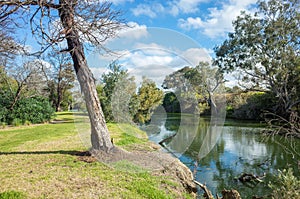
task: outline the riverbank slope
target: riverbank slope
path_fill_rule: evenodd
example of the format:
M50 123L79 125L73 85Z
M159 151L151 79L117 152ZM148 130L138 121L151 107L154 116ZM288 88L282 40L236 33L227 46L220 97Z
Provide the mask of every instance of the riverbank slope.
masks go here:
M74 117L73 113L65 113L58 113L58 115L53 123L12 128L7 128L0 131L0 177L1 181L0 188L0 198L86 198L192 198L196 195L191 192L195 190L190 171L178 160L160 151L158 146L148 141L145 133L133 127L126 124L108 124L109 129L116 145L137 158L117 160L114 164L99 162L96 158L85 152L86 150L81 141L77 129L74 124ZM138 132L138 136L133 134Z

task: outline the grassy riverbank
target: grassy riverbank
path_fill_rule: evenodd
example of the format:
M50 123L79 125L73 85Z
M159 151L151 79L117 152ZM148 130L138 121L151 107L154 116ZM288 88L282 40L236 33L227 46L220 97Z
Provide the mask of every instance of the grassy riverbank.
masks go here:
M89 159L82 158L82 152L86 150L81 142L76 128L73 121L75 116L71 113L59 113L56 118L56 122L52 124L48 124L7 128L0 131L0 199L5 198L192 198L186 193L179 192L177 188L182 185L177 183L170 177L155 175L127 162L121 163L113 168L97 161L85 161ZM121 124L114 124L110 123L108 126L115 143L126 150L134 150L138 149L149 150L157 150L148 141L145 133L129 125Z

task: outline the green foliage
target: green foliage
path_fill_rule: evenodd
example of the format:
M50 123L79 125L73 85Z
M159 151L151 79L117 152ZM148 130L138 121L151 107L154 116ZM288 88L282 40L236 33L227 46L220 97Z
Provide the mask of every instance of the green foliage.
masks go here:
M279 199L288 198L299 199L300 197L300 179L299 179L293 175L293 171L290 167L288 170L279 171L279 173L275 181L269 183L269 187L273 190L272 193L272 198L275 199Z
M284 0L280 1L276 0L260 0L258 3L258 11L253 15L242 12L238 18L233 22L234 28L234 32L228 35L228 39L215 49L216 55L215 63L224 71L229 72L234 72L238 74L242 83L248 88L271 91L276 97L277 102L274 108L276 113L285 117L292 107L299 103L300 98L299 87L299 80L300 72L296 69L299 65L300 31L300 1L296 0Z
M135 93L136 88L133 77L129 77L127 70L122 69L121 65L116 62L114 62L109 65L110 72L102 75L102 80L103 85L98 86L97 90L99 95L99 97L104 114L107 121L114 121L127 122L123 120L130 118L132 117L128 115L123 118L123 114L127 114L130 112L128 103L129 105L131 98Z
M138 97L139 105L138 112L135 114L134 119L135 122L142 123L148 122L150 120L154 110L161 104L162 104L163 97L164 95L163 91L159 90L156 86L155 82L149 79L143 77L143 81L141 86L138 91Z
M180 104L177 97L176 96L173 92L169 92L167 93L166 93L163 100L163 104L162 104L166 111L166 112L171 113L180 113Z
M40 123L45 122L50 120L54 113L54 111L48 100L40 97L30 98L23 98L19 99L13 109L9 109L12 99L10 98L6 95L1 95L1 92L0 94L0 101L2 101L2 103L0 103L0 122L3 122L14 125L14 126L18 126L22 124L35 123Z
M0 128L4 129L5 128L7 124L4 122L0 122Z
M19 100L14 109L13 110L12 115L14 118L18 118L23 122L21 123L25 123L25 121L28 121L32 123L42 123L48 121L50 121L54 113L54 111L48 100L43 98L26 98Z
M261 114L266 110L271 110L275 103L275 97L271 94L273 93L259 92L245 92L243 93L236 93L228 95L227 96L227 116L230 117L240 119L262 120L263 119Z
M11 123L13 126L17 127L22 125L22 121L18 118L14 118Z
M163 96L163 92L157 88L155 83L153 81L144 78L142 84L137 93L136 92L136 86L134 81L134 77L129 77L127 70L123 70L119 64L114 62L109 65L110 72L102 75L102 85L97 85L97 90L101 104L105 117L107 121L121 122L125 122L129 123L133 121L139 123L144 123L150 120L152 114L155 108L161 104Z
M210 109L208 106L213 107L217 106L218 103L214 95L221 92L218 91L221 89L224 82L223 75L216 67L212 67L208 62L200 62L197 66L193 67L189 67L187 66L183 68L178 70L171 74L165 77L163 84L163 88L168 89L173 89L178 99L173 101L175 103L173 106L178 108L178 100L180 103L181 112L196 113L203 113ZM167 111L171 107L169 96L167 96L165 106Z
M13 191L7 191L0 193L0 199L25 199L26 197L26 195L21 192Z

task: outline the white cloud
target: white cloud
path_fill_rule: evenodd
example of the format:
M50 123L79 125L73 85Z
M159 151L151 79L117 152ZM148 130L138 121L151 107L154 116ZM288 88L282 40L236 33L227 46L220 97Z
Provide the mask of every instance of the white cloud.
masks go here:
M131 10L135 16L145 15L151 18L153 18L157 17L163 13L164 14L170 14L174 16L176 16L180 13L188 14L189 13L194 13L198 11L199 11L199 4L205 2L209 1L207 0L174 0L169 2L168 2L164 5L160 3L155 2L151 2L151 4L140 4L135 8L131 9Z
M195 66L199 64L199 62L211 62L211 57L209 55L208 50L200 48L191 48L189 49L188 49L182 53L182 56L189 61L192 65L193 66Z
M138 84L142 80L142 76L145 76L153 80L160 86L164 80L165 76L187 65L191 66L195 66L201 61L206 61L210 62L211 59L206 49L196 48L191 48L184 51L177 51L169 49L164 48L164 47L154 43L149 44L140 44L136 45L141 49L129 53L120 58L120 63L124 64L124 67L129 69L130 74L135 76Z
M109 70L106 68L92 67L90 67L90 71L91 70L93 74L95 79L97 79L97 80L101 78L102 74L103 74L107 71Z
M175 16L179 14L180 11L187 14L190 13L194 13L198 11L199 11L199 7L198 9L200 3L207 2L207 0L177 0L170 3L171 10L169 12Z
M147 16L151 18L155 18L157 15L155 10L153 6L152 5L144 4L140 4L135 8L131 9L134 15L137 16L143 15Z
M117 5L122 4L128 2L132 2L135 0L110 0L111 3L112 1L112 3Z
M246 10L250 12L249 5L256 3L256 0L248 0L244 1L232 0L229 3L223 4L221 10L215 7L209 9L209 13L207 18L194 17L190 17L186 19L179 19L178 22L179 27L186 30L195 29L203 30L204 34L212 38L215 38L219 36L225 36L226 33L232 31L233 29L232 25L232 21L235 20L242 10Z
M138 23L134 22L128 22L127 24L129 27L121 31L118 36L121 38L128 39L132 39L136 40L142 38L142 37L146 37L148 36L148 32L147 27L146 25L139 25Z

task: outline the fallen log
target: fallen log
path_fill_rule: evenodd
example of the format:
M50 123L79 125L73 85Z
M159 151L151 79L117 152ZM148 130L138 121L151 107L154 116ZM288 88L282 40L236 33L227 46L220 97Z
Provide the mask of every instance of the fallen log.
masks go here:
M214 199L213 195L212 194L208 188L207 189L206 185L199 182L195 180L194 179L195 184L199 186L205 193L204 192L204 197L207 199Z
M216 198L219 199L241 199L241 197L238 191L233 189L232 190L228 190L224 189L222 192L222 198L219 197L217 193L216 196ZM199 182L195 180L194 179L194 183L200 187L204 192L203 196L205 197L203 198L210 199L214 199L213 195L212 194L208 188L207 189L206 185Z
M172 135L167 137L167 138L164 139L159 142L158 143L162 146L164 146L164 143L170 140L178 134L176 133Z

